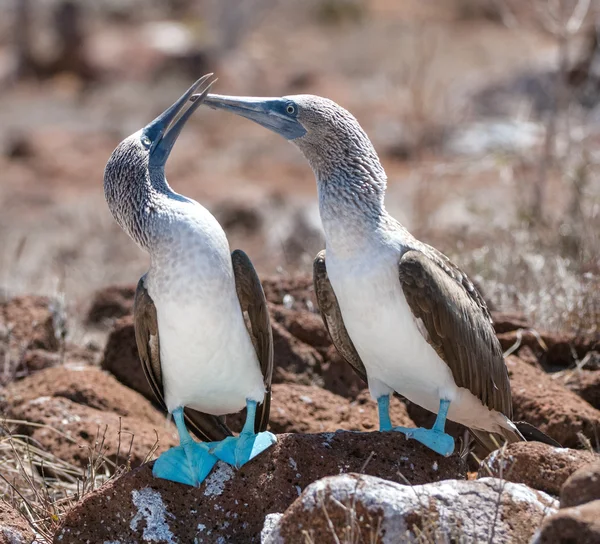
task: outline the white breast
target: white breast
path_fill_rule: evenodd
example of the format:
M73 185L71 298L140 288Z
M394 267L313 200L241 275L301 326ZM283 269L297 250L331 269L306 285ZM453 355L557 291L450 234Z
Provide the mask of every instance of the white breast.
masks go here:
M198 213L172 217L169 239L154 253L152 265L146 280L146 285L157 309L162 372L166 405L170 411L180 406L188 406L206 413L220 415L238 411L244 407L247 399L263 401L264 383L256 353L246 328L236 292L229 247L222 228L205 209L198 205Z
M327 269L333 289L338 299L345 325L366 369L371 393L374 398L396 391L415 403L437 414L440 398L451 400L448 418L476 428L494 429L504 418L490 411L468 390L456 386L450 369L424 338L405 298L398 277L399 250L392 248L378 251L376 255L364 255L340 260L327 252Z

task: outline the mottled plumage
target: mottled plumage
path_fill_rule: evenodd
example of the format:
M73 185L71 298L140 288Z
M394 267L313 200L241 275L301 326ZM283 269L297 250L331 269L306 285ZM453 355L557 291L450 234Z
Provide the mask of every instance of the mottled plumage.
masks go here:
M208 90L175 121L194 90L206 83L206 76L195 84L172 106L148 126L125 139L113 152L105 169L104 186L107 203L117 222L136 243L151 255L150 269L140 280L136 293L134 309L136 340L144 371L159 402L174 415L182 445L162 454L154 466L154 475L197 486L206 476L218 458L240 465L273 443L276 437L264 431L268 425L273 363L272 336L265 297L260 282L248 257L238 250L231 253L224 231L211 213L197 202L173 191L167 182L164 171L166 160L184 124L202 101ZM247 424L240 436L235 438L220 416L239 411L246 406L248 410ZM190 425L199 438L220 443L207 445L194 442L189 436L184 422ZM246 326L244 313L248 316L250 331Z
M416 239L385 210L386 175L372 143L353 115L330 100L309 94L267 99L209 95L205 104L237 113L283 135L299 148L313 169L317 182L320 213L325 233L327 252L321 252L314 261L315 290L325 324L339 352L369 384L372 396L379 401L381 428L389 428L388 395L395 391L439 415L433 430L397 428L446 455L454 448L442 431L446 416L472 428L477 436L489 445L486 433L497 433L511 442L524 439L513 423L511 394L507 371L485 302L466 275L438 251Z

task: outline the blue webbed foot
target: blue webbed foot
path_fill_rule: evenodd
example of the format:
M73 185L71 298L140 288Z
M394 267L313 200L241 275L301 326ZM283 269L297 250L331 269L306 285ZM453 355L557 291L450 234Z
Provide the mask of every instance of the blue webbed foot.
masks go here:
M194 442L180 446L174 447L163 453L156 461L153 468L153 475L156 477L173 481L196 487L200 485L209 474L218 459L209 453L207 445Z
M180 439L180 446L174 447L163 453L156 461L153 468L153 476L196 487L200 485L211 471L218 459L208 451L213 444L199 443L194 441L185 427L183 408L180 407L173 411L173 415Z
M434 424L431 429L419 428L395 427L393 430L404 433L407 438L411 438L416 440L428 447L437 453L446 457L451 455L454 450L454 441L453 437L444 432L445 424L450 404L450 401L446 399L441 399L438 413Z
M237 437L228 437L211 449L211 453L219 459L237 468L239 468L252 459L267 449L277 441L276 436L270 432L267 431L256 434L243 432Z
M252 459L267 449L277 441L275 435L270 432L266 431L258 433L254 433L254 427L257 403L251 400L247 400L247 412L246 421L242 431L238 437L228 437L220 442L210 449L210 453L232 466L239 468Z
M446 457L451 455L454 451L454 447L455 445L453 437L446 433L435 429L398 427L394 427L394 431L402 432L407 438L411 438L416 440L423 444L437 453Z

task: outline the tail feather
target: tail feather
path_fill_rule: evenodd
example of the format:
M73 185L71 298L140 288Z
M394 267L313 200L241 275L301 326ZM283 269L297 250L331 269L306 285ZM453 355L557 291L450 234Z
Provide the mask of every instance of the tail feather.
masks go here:
M526 422L513 422L526 441L535 441L539 442L556 447L562 447L562 445L554 439L549 436L531 424Z
M501 447L504 442L511 443L523 441L536 441L556 447L562 447L559 443L532 425L526 422L511 422L508 419L509 427L501 427L497 433L492 433L485 431L474 429L468 429L475 439L480 445L491 453Z

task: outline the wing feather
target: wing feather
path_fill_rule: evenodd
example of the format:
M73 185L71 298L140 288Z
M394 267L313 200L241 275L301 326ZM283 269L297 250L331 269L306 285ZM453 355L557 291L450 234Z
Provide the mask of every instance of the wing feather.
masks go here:
M256 408L258 416L255 423L255 432L266 431L269 419L271 395L271 385L273 369L273 346L272 331L266 298L257 274L248 256L242 250L234 250L232 254L232 261L235 279L237 295L243 312L247 312L250 324L249 332L252 338L263 376L265 387L265 394L263 402Z
M494 332L485 303L465 275L446 259L441 261L416 250L409 250L399 260L399 278L407 301L416 317L421 319L428 333L427 340L450 368L457 385L469 390L491 409L501 412L508 417L512 418L512 400L509 380L500 345Z
M367 373L364 365L346 329L339 306L337 298L334 292L328 277L326 267L326 251L322 250L316 257L313 264L313 277L314 287L318 304L324 324L337 350L340 354L354 369L365 382L367 382Z

